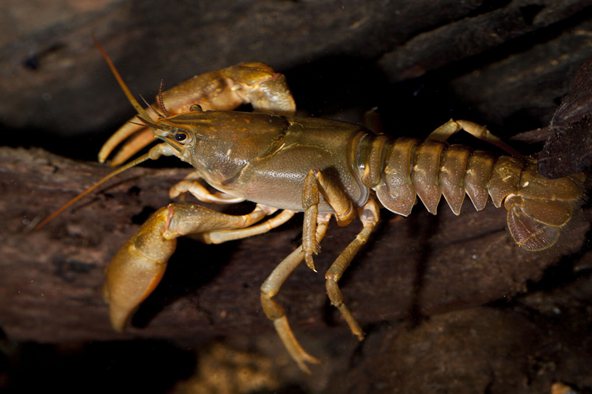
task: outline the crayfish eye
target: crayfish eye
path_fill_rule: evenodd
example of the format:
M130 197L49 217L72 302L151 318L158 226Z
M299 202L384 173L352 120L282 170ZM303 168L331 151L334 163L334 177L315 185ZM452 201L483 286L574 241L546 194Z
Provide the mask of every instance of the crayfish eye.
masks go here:
M186 140L187 138L187 133L183 132L177 132L174 137L177 142L181 142Z

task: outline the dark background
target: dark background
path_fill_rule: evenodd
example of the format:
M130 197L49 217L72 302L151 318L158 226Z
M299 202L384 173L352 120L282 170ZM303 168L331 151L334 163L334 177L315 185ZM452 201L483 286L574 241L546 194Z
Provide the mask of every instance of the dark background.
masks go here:
M0 389L11 393L53 388L68 392L124 391L222 393L270 392L559 393L563 384L580 393L592 393L592 376L588 363L592 356L592 262L585 237L589 212L555 253L536 254L519 251L505 230L505 211L491 207L477 214L467 201L458 219L441 203L438 216L428 215L420 204L405 221L385 212L375 235L340 283L348 303L369 336L359 343L326 299L323 277L300 267L277 296L304 347L324 362L306 377L287 356L259 305L258 288L276 264L299 244L301 216L270 234L222 246L207 246L183 240L160 287L139 310L127 335L112 332L100 293L102 271L112 255L150 213L168 203L167 189L189 171L173 160L132 171L38 232L27 232L28 223L47 214L110 171L108 167L92 163L103 141L134 113L90 38L93 33L107 50L133 93L153 98L162 78L167 88L197 74L246 61L263 61L286 75L301 114L361 122L364 111L377 106L388 135L424 137L451 117L479 122L504 139L548 125L579 67L592 53L592 1L159 1L7 1L0 4L0 128L4 147L0 148L1 225L0 326L3 331ZM357 223L342 229L332 226L316 261L321 274L359 229ZM513 145L527 153L540 152L542 145L514 141ZM455 141L490 150L489 146L460 135Z

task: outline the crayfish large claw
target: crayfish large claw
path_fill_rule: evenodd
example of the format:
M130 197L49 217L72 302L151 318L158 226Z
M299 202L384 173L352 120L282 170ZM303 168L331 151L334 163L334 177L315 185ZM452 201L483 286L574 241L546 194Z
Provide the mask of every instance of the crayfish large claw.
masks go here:
M159 102L166 102L166 108L168 116L191 111L191 107L196 104L204 110L232 110L243 104L251 104L254 110L262 112L280 115L294 115L296 108L295 103L287 84L285 76L276 72L268 65L258 62L250 62L195 76L188 80L162 93ZM122 164L135 154L155 140L151 130L143 125L139 124L140 120L134 117L113 134L100 150L98 157L100 162L104 162L119 145L120 147L110 163L114 165ZM149 113L153 121L157 120L157 113Z
M194 204L172 204L159 210L142 225L136 234L129 239L119 250L105 271L106 275L103 291L104 298L109 304L109 312L112 325L117 331L123 331L128 320L133 312L151 293L159 283L165 271L167 262L176 249L176 238L189 234L199 234L202 241L210 244L266 232L289 219L294 213L281 214L257 226L251 226L273 211L263 206L257 206L251 213L239 216L223 214Z
M143 225L137 233L122 246L105 271L106 277L103 289L103 296L109 304L109 313L112 326L118 331L123 331L127 321L136 308L156 287L164 274L168 260L175 250L176 246L176 239L167 240L164 236L168 220L168 208L162 208L147 221Z

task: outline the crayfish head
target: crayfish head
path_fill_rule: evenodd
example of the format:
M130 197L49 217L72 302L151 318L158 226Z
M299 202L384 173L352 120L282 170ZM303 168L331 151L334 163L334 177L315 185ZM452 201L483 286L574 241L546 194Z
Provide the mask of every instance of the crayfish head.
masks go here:
M158 128L153 129L155 136L166 142L174 151L176 156L192 165L203 177L209 184L215 187L232 182L241 172L248 165L273 155L284 144L284 140L288 127L285 117L259 113L250 113L227 111L202 111L198 109L157 120Z
M182 128L174 127L167 125L158 125L152 129L154 136L168 144L172 149L175 156L186 162L191 163L191 153L195 144L196 139L194 133L190 130Z

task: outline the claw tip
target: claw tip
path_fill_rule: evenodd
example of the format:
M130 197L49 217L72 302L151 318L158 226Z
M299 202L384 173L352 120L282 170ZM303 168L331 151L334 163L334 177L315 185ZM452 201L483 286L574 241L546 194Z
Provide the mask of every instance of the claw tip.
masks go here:
M306 253L305 256L305 260L306 264L312 271L316 273L317 271L314 265L312 254L308 253Z

